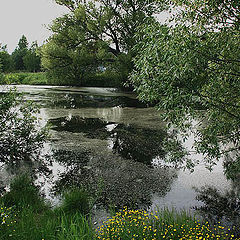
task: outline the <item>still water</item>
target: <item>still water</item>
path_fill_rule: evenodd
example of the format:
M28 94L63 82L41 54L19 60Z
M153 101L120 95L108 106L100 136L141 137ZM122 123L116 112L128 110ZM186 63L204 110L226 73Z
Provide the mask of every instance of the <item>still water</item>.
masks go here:
M133 208L139 208L152 209L166 207L180 209L192 210L196 207L204 206L204 202L196 199L197 193L196 189L211 189L223 195L228 191L236 188L236 184L226 179L221 161L214 167L212 172L206 169L202 162L203 158L200 154L191 156L200 161L194 172L180 170L170 167L161 160L166 153L162 150L162 143L167 134L164 128L165 124L160 119L159 114L156 110L137 101L135 94L128 92L122 92L112 88L105 88L34 86L17 86L18 91L24 93L24 98L39 103L41 124L51 124L50 137L43 150L44 157L37 173L37 182L42 184L42 188L46 195L53 203L57 203L59 193L72 186L83 186L93 193L98 200L96 204L96 209L100 209L110 205L120 208L126 206ZM190 149L194 139L190 138L185 144ZM7 178L8 174L6 169L2 171L2 179Z

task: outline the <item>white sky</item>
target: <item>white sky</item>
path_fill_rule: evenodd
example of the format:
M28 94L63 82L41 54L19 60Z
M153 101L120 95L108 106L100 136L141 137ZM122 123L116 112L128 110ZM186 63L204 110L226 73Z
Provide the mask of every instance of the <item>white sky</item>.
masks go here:
M7 44L7 48L10 53L15 49L17 45L19 40L23 34L26 36L29 43L33 41L37 40L40 46L46 38L47 39L50 33L44 25L50 24L52 20L61 15L67 12L67 9L63 7L58 5L52 0L0 0L0 41L3 45Z

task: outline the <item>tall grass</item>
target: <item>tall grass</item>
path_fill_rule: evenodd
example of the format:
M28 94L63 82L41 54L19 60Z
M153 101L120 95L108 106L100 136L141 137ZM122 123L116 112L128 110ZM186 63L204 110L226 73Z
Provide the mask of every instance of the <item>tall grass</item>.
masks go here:
M30 208L37 210L35 211L40 211L44 210L47 206L42 197L39 193L39 189L33 183L33 179L26 174L25 174L18 176L11 182L10 187L10 192L6 193L1 199L5 206L11 207L12 206L16 207L18 210L23 208L27 208L32 207Z
M116 213L101 226L95 230L91 224L91 220L89 216L90 207L89 196L84 190L76 188L65 193L63 198L62 205L53 209L47 204L39 193L39 189L33 184L33 180L25 174L16 178L12 183L10 187L10 191L0 198L0 240L92 240L96 239L109 240L152 240L167 239L171 240L190 239L240 239L239 236L234 236L232 229L226 229L222 226L218 225L212 225L207 222L202 222L198 221L187 213L183 211L179 213L173 210L164 209L149 213L143 210L130 210L126 208Z
M216 226L212 226L207 222L203 223L195 220L195 219L185 212L180 213L176 213L175 211L164 210L153 213L149 213L145 211L141 210L129 210L125 208L114 216L105 222L102 226L98 228L97 233L97 238L102 240L107 239L133 240L137 239L145 240L152 239L150 240L165 239L177 240L184 239L238 239L231 233L231 229L226 231L221 225Z
M10 191L1 197L0 201L2 206L0 211L2 218L1 222L6 224L0 224L0 232L1 230L0 239L2 240L7 239L20 240L39 240L44 239L48 240L65 239L73 240L78 239L93 239L94 235L89 218L84 215L89 213L89 205L87 193L80 189L75 189L68 192L63 196L63 203L59 208L51 209L50 205L44 201L43 197L40 195L38 187L34 185L32 178L25 174L17 177L13 180L10 186Z
M88 214L90 210L90 198L88 194L85 190L76 188L74 188L64 193L61 208L65 213L72 214L77 213Z

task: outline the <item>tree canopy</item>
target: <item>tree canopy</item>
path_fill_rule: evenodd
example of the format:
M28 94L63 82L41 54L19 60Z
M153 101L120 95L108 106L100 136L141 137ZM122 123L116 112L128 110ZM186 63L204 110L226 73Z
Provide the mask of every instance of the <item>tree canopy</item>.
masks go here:
M139 95L140 99L156 104L159 109L164 110L164 119L179 128L183 136L189 128L195 133L197 139L194 148L196 152L204 154L207 166L213 166L215 160L225 156L240 170L239 140L240 136L239 128L240 124L240 28L240 2L235 0L221 0L217 1L209 0L204 1L178 0L173 0L171 6L174 10L174 22L169 26L151 22L142 26L140 32L137 37L138 43L134 49L139 53L135 58L135 70L131 76L131 81Z
M25 34L24 36L23 34L18 43L18 45L12 54L12 55L14 62L14 66L16 70L24 70L25 68L23 59L26 54L27 54L28 48L28 42L26 36L25 38Z
M83 68L88 70L87 65L97 67L100 65L110 66L113 68L121 69L121 65L126 70L125 79L132 68L131 57L133 55L132 48L135 44L134 35L139 27L146 17L151 17L156 13L162 9L160 1L151 0L145 1L128 0L124 1L103 0L93 1L61 0L55 0L58 4L66 6L70 12L62 17L56 19L50 27L53 34L46 45L43 48L42 54L43 58L43 66L51 72L56 77L71 79L69 75L73 75L81 81ZM116 65L112 65L113 61ZM77 72L81 69L81 73Z
M2 46L0 42L0 67L1 71L6 72L7 72L11 71L13 67L13 63L11 57L11 56L7 51L7 47L6 45Z

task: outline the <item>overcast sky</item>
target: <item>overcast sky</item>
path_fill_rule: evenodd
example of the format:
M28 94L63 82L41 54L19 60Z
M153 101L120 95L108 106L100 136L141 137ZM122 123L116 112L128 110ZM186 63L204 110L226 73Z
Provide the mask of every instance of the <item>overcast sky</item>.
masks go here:
M46 28L44 25L48 25L52 20L61 15L67 12L67 9L56 4L55 4L53 0L0 0L0 41L3 45L7 44L8 50L10 53L15 49L17 45L19 40L23 34L27 37L29 43L36 40L38 41L40 46L46 38L50 36L50 32Z

